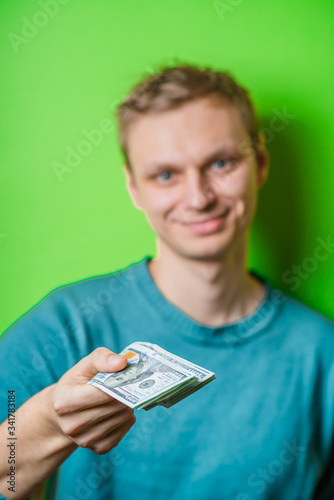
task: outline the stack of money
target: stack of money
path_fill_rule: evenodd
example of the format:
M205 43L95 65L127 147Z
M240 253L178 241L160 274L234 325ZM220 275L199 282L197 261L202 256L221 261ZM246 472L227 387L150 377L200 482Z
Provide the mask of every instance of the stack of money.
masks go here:
M158 405L168 408L195 392L216 378L214 373L173 354L163 349L156 344L144 342L134 342L125 348L120 354L126 357L128 361L127 365L122 371L111 373L97 373L88 383L100 389L132 408L149 410Z

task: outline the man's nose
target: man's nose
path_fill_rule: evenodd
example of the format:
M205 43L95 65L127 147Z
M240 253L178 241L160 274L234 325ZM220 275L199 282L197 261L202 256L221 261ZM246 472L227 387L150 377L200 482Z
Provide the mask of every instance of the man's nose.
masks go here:
M210 204L211 204L215 197L215 193L213 187L205 176L205 175L198 171L194 171L187 174L185 179L184 194L184 199L186 203L189 208L200 209L206 208Z

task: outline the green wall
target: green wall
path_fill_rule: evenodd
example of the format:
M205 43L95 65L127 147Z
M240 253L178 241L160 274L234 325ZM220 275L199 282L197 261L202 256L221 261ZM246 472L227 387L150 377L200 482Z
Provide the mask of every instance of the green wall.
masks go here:
M133 83L144 74L150 73L162 63L185 61L204 64L229 71L252 92L261 117L272 159L270 177L259 198L259 210L251 238L250 265L273 284L326 315L334 319L333 302L334 251L332 247L334 202L333 189L334 70L332 59L334 40L334 4L329 1L300 1L230 0L219 2L196 0L143 1L77 0L2 0L0 8L1 61L1 133L0 306L1 310L0 333L54 288L92 276L112 272L156 251L154 236L143 214L133 207L125 187L112 111ZM98 128L103 131L90 137L96 144L81 143L90 131ZM67 154L78 148L81 152L76 158Z

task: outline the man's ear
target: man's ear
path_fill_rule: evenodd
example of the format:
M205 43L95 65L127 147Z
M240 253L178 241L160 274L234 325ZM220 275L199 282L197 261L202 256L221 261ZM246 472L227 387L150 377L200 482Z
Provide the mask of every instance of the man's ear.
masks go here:
M139 194L131 168L127 165L126 164L122 166L126 177L126 183L127 189L134 205L140 210L143 210L141 203Z
M265 145L265 139L264 135L260 131L259 135L258 146L256 154L257 170L257 178L258 188L262 187L266 181L268 176L270 159L269 153Z

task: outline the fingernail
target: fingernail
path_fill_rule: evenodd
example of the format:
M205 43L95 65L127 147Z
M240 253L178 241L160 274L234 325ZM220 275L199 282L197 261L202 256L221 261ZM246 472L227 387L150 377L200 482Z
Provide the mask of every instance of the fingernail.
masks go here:
M111 368L115 368L119 367L121 360L121 356L120 356L116 354L112 354L108 359L108 364Z

